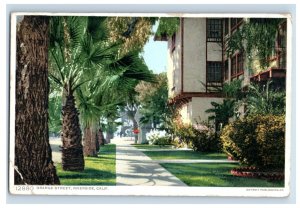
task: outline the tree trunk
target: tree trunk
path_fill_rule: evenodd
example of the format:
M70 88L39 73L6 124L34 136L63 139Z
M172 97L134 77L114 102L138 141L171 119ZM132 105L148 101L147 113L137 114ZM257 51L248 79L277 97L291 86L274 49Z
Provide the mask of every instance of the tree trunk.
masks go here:
M127 115L129 119L133 122L133 129L138 129L138 124L135 118L136 112L137 114L137 109L135 107L132 109L128 109L127 111ZM135 144L137 143L138 139L138 134L134 134L134 138Z
M99 152L101 145L105 145L105 142L103 133L102 129L99 129L97 133L98 143L97 141L98 145L96 149L97 151L98 152Z
M49 92L48 73L48 46L49 18L40 16L25 16L20 25L17 35L17 52L16 83L15 128L15 167L14 176L15 184L24 184L41 185L60 184L52 158L52 151L49 143L48 120L48 96Z
M113 131L109 130L107 130L106 135L106 142L108 145L111 141L112 138L113 140Z
M66 95L66 102L62 109L62 145L63 143L62 150L62 166L63 170L74 171L84 171L84 160L83 153L82 138L81 131L79 123L79 114L75 106L75 100L73 95Z
M97 139L95 129L94 131L92 127L86 127L84 131L84 156L93 157L97 157Z
M133 124L133 129L138 129L138 124L135 118L133 116L132 120ZM138 138L138 134L134 134L134 143L137 144Z
M98 153L100 149L100 140L99 142L100 139L99 138L100 134L99 136L99 131L100 130L96 131L96 152Z
M105 145L105 141L102 129L99 129L98 135L99 145L99 146L104 145Z

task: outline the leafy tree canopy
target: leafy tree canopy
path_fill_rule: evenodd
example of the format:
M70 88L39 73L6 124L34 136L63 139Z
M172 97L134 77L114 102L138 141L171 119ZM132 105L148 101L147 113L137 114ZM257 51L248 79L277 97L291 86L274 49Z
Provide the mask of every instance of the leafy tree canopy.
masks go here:
M166 35L167 36L171 36L177 31L180 24L180 18L178 17L163 17L159 18L159 25L157 30L156 33L157 36L162 36Z
M110 41L114 43L120 41L124 43L120 52L125 53L129 52L133 50L141 50L148 40L152 32L152 26L154 25L157 18L151 17L108 17L107 25L109 32Z
M164 127L168 121L168 118L172 115L172 111L171 106L168 106L168 93L167 78L166 73L161 73L156 76L157 83L141 82L135 88L138 93L137 99L141 105L141 114L143 115L140 121L143 123L147 123L152 122L154 126L161 123Z

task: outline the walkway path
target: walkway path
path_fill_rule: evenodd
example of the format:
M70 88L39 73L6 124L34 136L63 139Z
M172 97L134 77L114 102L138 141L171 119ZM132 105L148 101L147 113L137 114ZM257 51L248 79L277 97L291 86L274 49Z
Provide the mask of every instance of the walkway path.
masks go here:
M157 149L138 149L131 145L129 145L134 143L134 139L124 137L122 138L115 138L110 141L116 145L116 181L117 185L132 186L186 186L186 184L181 181L160 165L160 163L227 163L236 163L236 161L224 160L209 160L193 159L159 160L153 160L149 157L145 155L142 151L162 151ZM61 138L51 138L50 142L52 150L52 158L55 163L61 163L61 152L59 147L61 144ZM163 149L163 151L167 151L167 149ZM174 149L170 149L170 151L174 151Z
M115 138L110 141L116 144L116 173L117 177L116 182L117 185L136 186L187 186L183 182L169 172L155 161L150 158L136 148L130 145L134 142L133 140L124 138Z

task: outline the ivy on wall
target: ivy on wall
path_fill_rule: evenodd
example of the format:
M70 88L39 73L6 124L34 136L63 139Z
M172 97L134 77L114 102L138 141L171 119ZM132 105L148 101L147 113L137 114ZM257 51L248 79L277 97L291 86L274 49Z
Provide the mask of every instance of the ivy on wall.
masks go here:
M274 51L277 34L278 27L280 23L286 19L278 18L252 18L247 20L246 19L245 24L240 27L228 38L226 43L227 47L226 51L229 56L234 54L235 51L239 50L243 52L245 51L247 55L249 60L254 60L252 59L257 58L262 68L266 68L269 63L269 59Z

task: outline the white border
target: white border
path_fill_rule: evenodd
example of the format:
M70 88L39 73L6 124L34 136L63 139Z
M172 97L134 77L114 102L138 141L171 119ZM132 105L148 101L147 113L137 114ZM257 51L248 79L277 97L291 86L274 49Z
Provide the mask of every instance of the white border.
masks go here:
M12 69L16 69L16 26L17 16L27 15L64 16L62 15L73 16L155 16L168 17L172 16L189 17L243 17L282 18L287 18L287 75L286 80L287 86L286 91L287 95L286 106L286 132L285 173L285 188L271 188L249 187L238 188L230 187L176 187L158 186L154 187L148 186L38 186L34 185L24 186L14 185L14 172L15 118L15 71L10 69L10 134L9 183L9 190L11 194L34 195L38 194L47 195L88 195L119 196L236 196L259 197L287 197L290 193L290 168L291 128L291 68L292 58L291 54L292 48L292 31L291 18L290 14L223 14L202 13L198 14L172 13L52 13L46 12L42 13L20 12L16 12L11 14L11 50L10 65Z

